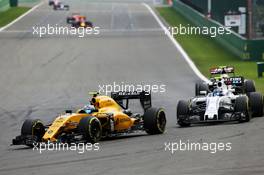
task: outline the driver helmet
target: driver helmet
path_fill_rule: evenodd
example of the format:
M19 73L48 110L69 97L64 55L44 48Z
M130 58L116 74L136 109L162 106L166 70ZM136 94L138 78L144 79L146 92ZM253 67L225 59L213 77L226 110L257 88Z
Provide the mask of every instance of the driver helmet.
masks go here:
M223 92L221 90L217 89L216 88L213 92L213 96L222 96L223 94Z
M228 78L229 77L228 74L223 74L221 77L224 79Z
M94 105L87 105L85 106L84 106L83 110L88 114L90 114L94 112L95 110L95 109Z

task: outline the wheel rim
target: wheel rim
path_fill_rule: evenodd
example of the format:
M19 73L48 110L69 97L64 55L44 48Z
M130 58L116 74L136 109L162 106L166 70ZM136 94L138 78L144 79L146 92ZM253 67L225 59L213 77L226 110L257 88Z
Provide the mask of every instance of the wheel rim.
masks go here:
M159 111L157 121L157 126L160 131L160 132L164 132L166 124L166 120L164 111Z
M37 137L38 141L41 141L42 138L45 132L45 130L43 124L40 122L38 121L33 125L32 130L32 135Z
M93 140L94 141L98 141L100 139L101 135L101 126L99 120L95 119L91 122L90 129L90 136Z

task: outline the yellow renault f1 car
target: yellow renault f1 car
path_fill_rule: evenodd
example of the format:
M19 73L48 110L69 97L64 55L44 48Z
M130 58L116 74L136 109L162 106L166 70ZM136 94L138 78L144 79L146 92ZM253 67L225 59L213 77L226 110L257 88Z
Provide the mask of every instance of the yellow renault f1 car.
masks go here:
M22 126L21 131L21 135L18 136L12 141L13 145L23 145L32 146L41 142L60 142L64 143L81 142L87 142L94 143L105 137L111 137L119 135L132 133L141 130L145 131L149 134L160 134L164 133L166 125L166 120L165 111L161 108L153 108L151 102L151 94L143 91L144 92L117 92L111 93L111 97L97 94L99 93L94 94L90 102L91 104L84 107L85 108L80 109L73 113L72 111L67 111L63 114L59 116L49 125L44 125L42 121L38 120L27 119ZM144 115L137 113L133 113L128 109L130 99L139 99L141 105L144 111Z

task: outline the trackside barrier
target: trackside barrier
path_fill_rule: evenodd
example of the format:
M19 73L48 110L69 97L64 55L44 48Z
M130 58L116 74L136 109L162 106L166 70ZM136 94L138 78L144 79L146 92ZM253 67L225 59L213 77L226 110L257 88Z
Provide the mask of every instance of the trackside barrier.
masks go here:
M3 11L7 10L10 6L9 4L9 0L0 0L0 12Z
M257 62L257 63L258 77L261 78L259 77L263 77L264 67L264 62Z
M37 2L41 0L18 0L19 3L24 2L30 2L28 3L33 2Z
M16 7L19 3L30 2L28 3L33 2L37 2L41 0L0 0L0 12L7 10L10 6L12 7Z
M233 53L240 58L244 60L264 60L264 40L248 40L245 38L233 32L229 35L219 35L215 37L216 41L220 43L225 48ZM213 20L207 18L202 14L183 3L178 0L174 0L173 7L180 13L193 23L195 25L202 27L204 26L209 27L217 27L221 26L221 24Z
M10 0L10 6L13 7L17 7L18 5L18 0Z
M40 1L41 0L18 0L18 4L23 3L32 3Z

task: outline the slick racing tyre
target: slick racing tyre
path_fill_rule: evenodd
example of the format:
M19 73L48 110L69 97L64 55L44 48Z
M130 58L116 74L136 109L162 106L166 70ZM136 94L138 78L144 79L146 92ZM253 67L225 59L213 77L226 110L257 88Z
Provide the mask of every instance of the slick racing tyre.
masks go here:
M189 103L187 101L181 100L178 102L177 109L177 123L182 127L186 127L190 126L190 122L187 121L187 117L189 117Z
M160 134L164 133L164 132L166 128L166 116L164 110L165 109L159 108L150 108L148 109L147 109L143 116L144 122L144 127L145 131L149 134Z
M262 117L263 115L263 95L261 93L255 92L251 92L249 96L250 105L252 113L252 116L255 117Z
M237 98L235 102L235 106L234 109L236 113L241 113L241 117L239 121L242 122L249 122L251 118L251 116L249 112L249 107L248 100L247 96L241 96Z
M93 28L93 26L92 22L86 22L86 26L90 28Z
M250 93L252 92L256 92L255 84L254 81L250 80L246 80L244 86L245 93L249 96Z
M197 96L201 95L200 92L201 91L206 91L208 94L209 90L208 85L201 81L197 81L199 82L196 82L195 87L195 96Z
M21 135L24 136L33 136L35 137L37 142L40 142L41 141L43 136L45 133L45 129L44 125L42 121L38 119L28 119L26 120L25 120L22 126L21 131ZM26 145L29 146L34 146L32 145Z
M74 22L72 22L71 25L72 27L77 28L78 28L78 23Z
M71 24L73 20L73 18L69 17L67 17L67 21L66 19L67 24Z
M79 131L83 137L85 141L89 142L90 143L95 143L99 141L101 139L102 135L102 128L100 120L98 118L91 116L89 116L81 119L79 125Z

